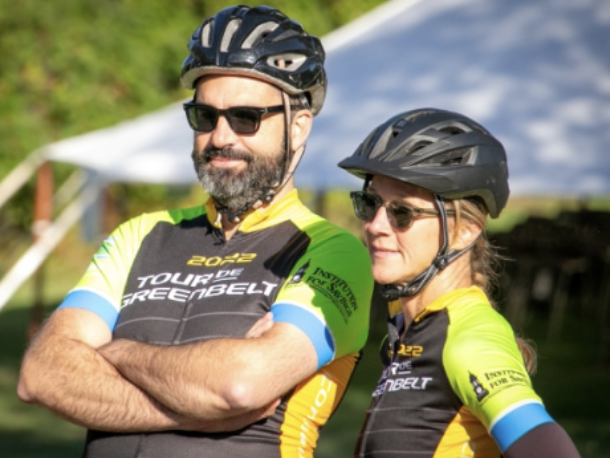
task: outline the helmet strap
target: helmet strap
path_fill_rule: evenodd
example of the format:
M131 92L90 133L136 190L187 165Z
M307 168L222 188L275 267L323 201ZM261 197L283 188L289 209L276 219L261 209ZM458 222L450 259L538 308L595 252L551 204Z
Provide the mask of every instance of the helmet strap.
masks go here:
M390 300L395 300L401 297L411 297L417 294L442 270L449 264L474 247L476 240L468 246L463 249L458 251L452 250L448 251L449 241L447 214L443 198L439 195L434 195L435 202L441 217L442 243L436 256L429 267L416 277L405 285L395 285L393 284L383 285L381 293L384 298Z
M247 204L242 208L238 210L233 210L223 205L217 203L216 208L218 213L224 213L229 221L233 223L238 223L243 220L243 215L264 205L270 203L290 179L293 175L304 153L305 147L300 148L292 154L291 129L291 106L290 99L286 92L280 90L283 102L285 115L284 118L284 137L285 153L284 168L279 182L272 186L263 189L258 197L252 202Z

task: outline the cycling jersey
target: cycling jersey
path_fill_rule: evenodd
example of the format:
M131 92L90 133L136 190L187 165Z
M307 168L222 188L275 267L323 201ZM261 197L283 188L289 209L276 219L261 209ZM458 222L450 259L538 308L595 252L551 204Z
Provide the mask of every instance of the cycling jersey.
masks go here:
M404 329L403 313L395 313L397 303L392 303L387 338L382 348L382 358L385 368L374 392L371 408L367 411L366 420L358 440L355 457L431 457L438 458L475 457L480 458L497 457L520 437L537 426L552 421L532 387L511 327L490 305L486 296L479 288L473 287L447 293L433 302L415 318L401 339L398 334Z
M319 370L285 397L273 416L236 432L212 434L177 431L139 434L119 434L95 431L88 431L85 457L171 457L175 458L208 457L312 457L319 429L334 411L345 390L367 336L370 298L372 293L369 257L364 245L355 237L309 211L299 200L295 190L273 205L253 212L244 219L237 232L226 241L212 201L196 208L147 214L124 223L105 241L81 280L66 298L62 306L88 309L102 317L113 331L113 337L131 339L157 345L178 345L226 337L243 337L249 328L269 310L274 314L274 322L290 323L301 329L313 343L318 357Z

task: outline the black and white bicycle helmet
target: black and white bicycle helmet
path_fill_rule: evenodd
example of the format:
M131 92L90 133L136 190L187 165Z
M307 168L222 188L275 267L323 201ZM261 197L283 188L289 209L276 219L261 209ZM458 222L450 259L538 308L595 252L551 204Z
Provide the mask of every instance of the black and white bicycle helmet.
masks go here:
M384 285L383 293L386 298L393 299L402 296L412 296L418 293L438 272L471 248L474 244L460 251L448 250L447 214L442 200L448 199L473 198L485 205L491 217L497 217L508 200L509 192L506 154L503 145L478 123L461 114L432 108L425 108L402 113L391 118L376 128L371 133L352 155L339 163L340 167L357 176L365 179L365 188L372 175L383 175L427 190L432 193L441 216L443 242L435 259L427 269L406 285Z
M190 53L182 64L181 82L184 87L194 89L196 81L202 76L210 74L235 74L255 77L275 85L291 95L306 95L311 111L315 115L321 110L326 94L327 80L323 65L325 57L325 52L319 39L305 32L301 25L276 9L265 6L252 7L241 5L226 8L204 21L202 25L195 30L188 46Z

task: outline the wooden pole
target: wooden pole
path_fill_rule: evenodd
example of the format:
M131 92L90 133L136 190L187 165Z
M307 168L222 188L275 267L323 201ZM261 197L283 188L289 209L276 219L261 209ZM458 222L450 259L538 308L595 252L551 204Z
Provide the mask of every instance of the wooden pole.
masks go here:
M39 166L37 171L35 192L34 199L34 217L32 229L33 241L35 243L49 226L52 222L53 200L53 173L51 163L45 162ZM34 297L30 320L27 331L28 339L33 337L40 327L44 318L44 287L45 279L43 263L36 272L34 276Z

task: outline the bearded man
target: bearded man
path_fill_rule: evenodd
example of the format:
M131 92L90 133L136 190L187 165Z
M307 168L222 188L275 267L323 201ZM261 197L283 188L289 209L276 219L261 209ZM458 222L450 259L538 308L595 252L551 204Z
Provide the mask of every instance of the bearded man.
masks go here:
M83 277L43 327L24 356L17 396L88 429L84 457L93 457L313 457L319 430L338 406L367 337L372 282L367 251L358 239L309 211L299 200L292 175L304 150L314 117L322 107L326 90L323 49L319 40L305 32L300 25L273 8L237 6L224 9L205 21L192 35L181 78L183 85L196 91L192 101L184 104L187 119L194 132L193 160L197 174L211 199L199 207L146 214L124 223L103 243Z

